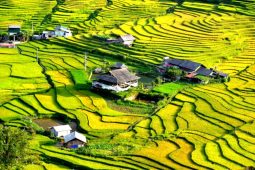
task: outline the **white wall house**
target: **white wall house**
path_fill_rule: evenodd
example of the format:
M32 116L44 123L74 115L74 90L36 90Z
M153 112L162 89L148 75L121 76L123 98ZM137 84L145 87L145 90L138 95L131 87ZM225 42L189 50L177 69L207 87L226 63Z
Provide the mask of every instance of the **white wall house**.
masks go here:
M56 37L64 37L66 38L72 36L72 31L66 27L60 25L56 27L54 31L43 31L42 36L41 34L41 39L46 39Z
M60 37L65 37L66 38L72 36L72 34L71 30L66 27L62 26L57 26L55 29L55 36Z
M54 126L50 128L52 134L56 137L63 137L71 133L71 129L72 130L70 126L68 125L61 125L59 126Z

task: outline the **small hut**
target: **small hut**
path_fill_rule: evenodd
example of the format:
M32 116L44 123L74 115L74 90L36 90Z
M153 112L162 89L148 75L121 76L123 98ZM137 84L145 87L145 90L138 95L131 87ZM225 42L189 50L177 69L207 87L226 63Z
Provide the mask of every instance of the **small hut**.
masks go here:
M135 39L135 37L134 37L130 34L125 34L127 35L123 35L118 38L118 39L122 44L126 46L131 47Z
M78 148L84 146L87 142L87 141L86 137L82 134L75 131L76 132L73 132L65 136L64 137L64 146L68 148Z
M72 130L70 126L68 125L61 125L59 126L54 126L50 128L51 133L56 137L63 137L71 133L71 129Z
M64 37L66 38L72 36L72 31L68 28L60 25L56 27L55 30L55 36Z
M21 33L21 26L15 25L10 25L8 28L8 35L11 36L16 35L20 33Z

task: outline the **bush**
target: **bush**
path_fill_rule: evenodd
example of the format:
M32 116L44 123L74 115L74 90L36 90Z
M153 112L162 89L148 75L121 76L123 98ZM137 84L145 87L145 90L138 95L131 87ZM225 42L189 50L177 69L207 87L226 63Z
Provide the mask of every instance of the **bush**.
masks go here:
M94 143L80 148L75 151L80 154L92 156L99 157L116 156L120 156L128 154L133 151L131 150L137 149L137 146L129 142L130 143L124 142L111 143L109 142L104 141L102 142Z
M174 67L169 67L166 73L165 77L169 78L174 81L175 80L176 80L183 76L184 74L184 72L180 69L177 67L176 67L172 66Z

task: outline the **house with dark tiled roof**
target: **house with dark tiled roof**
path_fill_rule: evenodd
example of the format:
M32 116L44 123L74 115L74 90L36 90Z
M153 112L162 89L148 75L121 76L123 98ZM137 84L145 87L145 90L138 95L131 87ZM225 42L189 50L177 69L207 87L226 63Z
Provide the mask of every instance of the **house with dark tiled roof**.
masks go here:
M187 60L177 59L165 59L164 62L164 66L167 67L176 66L183 70L183 71L190 72L196 72L199 68L204 67L206 67L201 64L196 62L195 62Z
M201 67L195 72L199 75L211 77L214 75L214 70L212 69L208 69L204 67Z
M220 72L217 71L211 68L210 69L206 68L203 64L195 62L189 60L177 59L170 59L169 57L165 57L163 61L163 64L159 67L159 71L164 73L169 67L177 67L186 73L185 78L192 79L196 77L197 76L204 76L210 78L214 78L217 76L218 76L225 79L228 78L228 74L227 74Z
M102 89L119 92L128 90L130 88L139 86L138 85L138 80L141 78L129 72L130 71L126 68L120 68L118 69L114 69L105 74L102 74L97 77L97 80L93 81L92 86L92 88L98 89Z

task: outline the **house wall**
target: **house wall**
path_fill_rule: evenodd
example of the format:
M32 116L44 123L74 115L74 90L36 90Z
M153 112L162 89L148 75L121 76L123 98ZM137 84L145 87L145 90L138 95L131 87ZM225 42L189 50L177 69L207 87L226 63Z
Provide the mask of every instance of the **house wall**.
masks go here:
M73 140L68 142L64 145L68 148L72 148L73 145L78 145L78 147L80 147L84 146L85 142L83 142L77 139L75 139Z
M123 88L117 85L108 85L98 82L94 82L93 81L92 86L97 88L100 87L101 89L112 90L117 92L124 91L128 90L131 86L129 86L125 88Z
M69 37L73 35L72 34L71 31L55 31L55 36L65 37Z
M67 135L71 133L71 131L70 130L66 131L64 131L58 132L53 129L51 129L51 133L53 133L55 137L62 137Z

